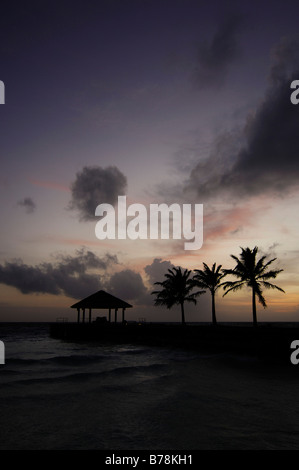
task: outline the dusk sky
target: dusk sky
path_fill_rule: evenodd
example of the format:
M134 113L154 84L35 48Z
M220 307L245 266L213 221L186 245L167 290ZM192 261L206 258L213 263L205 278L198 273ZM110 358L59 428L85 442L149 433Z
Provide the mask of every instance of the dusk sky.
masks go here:
M162 0L30 1L13 1L0 6L0 78L5 86L5 104L0 105L1 135L0 145L1 171L0 321L55 321L58 316L76 320L76 312L68 307L101 288L133 304L134 308L127 312L127 320L143 317L148 321L166 320L180 321L179 309L156 308L153 303L153 282L162 280L169 266L179 266L193 270L215 262L228 269L235 266L230 254L238 256L242 247L259 247L259 253L277 259L272 266L284 270L274 282L286 291L266 291L267 309L258 304L258 321L299 321L299 107L291 103L291 82L299 79L298 1L238 1ZM116 204L120 195L126 195L128 204L140 203L147 207L153 203L204 204L204 240L201 250L184 250L184 240L99 240L95 234L97 204ZM220 290L216 302L218 321L251 321L251 294L247 289L223 297ZM186 321L211 321L211 300L208 292L199 299L196 307L186 305Z

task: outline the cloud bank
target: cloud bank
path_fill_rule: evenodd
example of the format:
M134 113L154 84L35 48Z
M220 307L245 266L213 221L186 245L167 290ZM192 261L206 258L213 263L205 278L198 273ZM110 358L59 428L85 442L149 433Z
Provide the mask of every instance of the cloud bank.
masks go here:
M8 262L0 266L0 283L14 287L24 294L51 294L58 295L62 294L77 299L82 298L100 289L105 282L105 278L104 274L99 274L89 273L88 270L97 269L104 272L109 266L118 263L117 259L114 255L107 254L101 258L97 256L92 252L85 249L77 250L75 256L62 256L57 259L55 263L42 263L36 266L30 266L19 260Z
M299 77L299 45L297 41L290 39L283 39L273 52L273 63L269 76L269 84L262 101L255 111L248 116L246 124L242 132L237 134L227 134L219 137L219 141L214 150L207 159L198 161L192 171L185 187L186 191L190 190L195 192L199 197L204 198L227 194L239 197L263 194L284 195L293 187L298 184L299 172L299 134L298 130L299 116L299 108L290 103L290 82Z
M101 257L86 249L86 247L76 251L74 256L57 256L54 263L44 263L34 266L27 265L20 260L16 260L0 264L0 283L14 287L24 294L41 294L64 295L76 299L82 299L101 289L105 290L118 297L137 305L154 305L152 293L154 282L162 280L167 270L173 266L170 262L155 258L152 263L146 266L144 270L149 282L145 283L140 273L130 269L125 269L112 273L108 273L108 268L114 269L119 263L117 257L108 253Z

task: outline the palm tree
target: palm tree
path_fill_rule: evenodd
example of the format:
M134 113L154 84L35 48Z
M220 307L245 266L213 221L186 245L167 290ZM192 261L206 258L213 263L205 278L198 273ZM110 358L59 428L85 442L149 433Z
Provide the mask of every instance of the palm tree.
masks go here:
M185 269L183 272L181 267L168 269L168 273L165 274L165 280L161 282L156 282L153 284L162 286L162 290L158 291L154 291L150 294L156 295L155 306L164 305L169 309L175 305L180 305L181 307L182 325L185 325L184 302L191 302L196 304L196 297L204 293L205 292L198 291L193 293L191 292L194 287L194 283L190 276L192 271Z
M202 270L195 270L196 274L193 279L195 283L195 285L199 287L210 291L212 298L212 319L213 325L217 324L216 316L215 301L215 295L218 288L222 285L221 281L226 275L222 270L221 272L222 265L218 265L216 268L216 263L213 264L212 269L205 263L203 263L204 269Z
M267 270L271 263L276 260L276 257L265 263L267 256L262 256L258 261L256 258L258 251L258 247L254 247L252 250L249 248L241 248L240 258L233 255L230 256L237 262L235 269L223 270L225 274L234 276L240 279L236 281L228 281L223 284L224 290L226 290L224 296L231 291L235 291L240 289L244 286L249 286L252 290L252 303L253 325L257 327L256 304L256 296L265 309L267 305L261 288L272 289L276 289L284 293L284 290L268 281L270 279L274 279L284 269L276 270Z

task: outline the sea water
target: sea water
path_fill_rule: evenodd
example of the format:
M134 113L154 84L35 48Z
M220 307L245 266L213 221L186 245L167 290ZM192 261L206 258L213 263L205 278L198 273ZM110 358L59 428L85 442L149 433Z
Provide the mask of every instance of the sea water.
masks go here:
M5 364L0 366L0 450L170 450L254 450L299 449L299 366L284 366L261 361L255 358L230 354L206 354L175 349L126 344L122 345L63 341L51 338L47 324L12 324L0 324L0 339L5 343Z

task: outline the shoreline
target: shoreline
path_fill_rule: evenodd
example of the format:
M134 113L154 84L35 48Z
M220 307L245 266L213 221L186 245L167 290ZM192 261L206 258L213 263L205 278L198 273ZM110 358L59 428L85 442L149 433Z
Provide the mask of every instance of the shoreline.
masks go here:
M163 347L169 347L206 352L228 352L253 356L259 359L272 360L291 363L290 358L293 351L290 344L295 340L299 340L299 325L294 327L275 325L260 324L256 327L250 326L220 325L215 326L211 324L189 325L154 323L137 324L106 323L108 324L59 322L49 324L50 336L57 339L72 341L87 341L126 344L133 344Z

